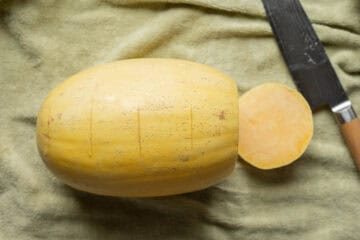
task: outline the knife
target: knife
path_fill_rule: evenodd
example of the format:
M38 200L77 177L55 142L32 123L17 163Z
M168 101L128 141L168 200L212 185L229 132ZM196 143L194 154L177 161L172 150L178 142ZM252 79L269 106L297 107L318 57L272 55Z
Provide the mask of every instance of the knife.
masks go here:
M324 49L313 28L299 0L262 0L269 21L282 55L298 89L303 95L308 102L312 110L314 111L323 106L328 106L336 116L344 139L350 151L357 169L360 170L360 121L357 117L352 105L337 76L326 54Z

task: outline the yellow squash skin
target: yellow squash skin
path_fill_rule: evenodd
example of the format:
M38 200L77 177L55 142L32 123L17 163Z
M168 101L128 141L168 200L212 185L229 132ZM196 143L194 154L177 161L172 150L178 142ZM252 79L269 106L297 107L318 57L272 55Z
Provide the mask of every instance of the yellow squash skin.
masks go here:
M237 157L238 135L238 96L235 82L220 72L204 65L183 60L169 59L130 59L98 66L79 73L71 77L50 92L40 110L37 123L37 141L39 151L48 168L65 183L77 189L103 195L139 197L170 195L199 190L216 183L232 172Z

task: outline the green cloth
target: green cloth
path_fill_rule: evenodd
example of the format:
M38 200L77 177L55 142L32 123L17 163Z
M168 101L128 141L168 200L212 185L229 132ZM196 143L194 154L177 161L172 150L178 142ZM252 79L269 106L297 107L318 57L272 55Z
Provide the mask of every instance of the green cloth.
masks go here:
M344 144L333 116L326 108L314 114L315 131L313 139L305 154L293 164L276 170L262 171L250 166L240 159L233 174L221 183L202 191L170 197L138 199L103 197L77 191L65 186L47 170L37 152L35 134L36 117L41 103L52 88L71 75L83 69L97 64L121 59L144 57L166 57L186 59L210 65L226 73L237 81L240 93L264 82L277 82L295 86L284 64L259 0L153 0L88 0L76 1L34 0L30 1L0 0L0 203L0 239L133 239L137 240L180 239L202 239L211 240L228 239L255 240L274 239L278 240L299 239L355 240L360 238L360 182L347 149ZM360 114L360 0L302 0L303 4L321 40L324 44L336 71Z

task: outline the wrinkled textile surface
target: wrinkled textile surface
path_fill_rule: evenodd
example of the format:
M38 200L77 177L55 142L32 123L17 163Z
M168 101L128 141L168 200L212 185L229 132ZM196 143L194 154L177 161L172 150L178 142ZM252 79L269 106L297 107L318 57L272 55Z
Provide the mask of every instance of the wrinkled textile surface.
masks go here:
M226 73L237 81L240 93L262 83L272 81L294 86L289 74L284 64L259 0L154 0L103 0L62 1L46 0L0 1L0 217L0 239L144 239L148 240L169 239L228 239L263 240L314 239L341 240L360 239L360 181L332 114L325 109L314 113L315 127L314 138L305 154L295 163L287 167L270 171L262 171L249 166L240 159L233 174L220 184L202 191L170 197L143 199L114 198L97 196L77 191L62 184L46 169L37 152L35 136L36 115L42 102L49 91L67 77L83 69L97 64L121 59L144 57L167 57L187 59L210 65ZM302 0L303 4L332 62L356 109L360 112L360 0Z

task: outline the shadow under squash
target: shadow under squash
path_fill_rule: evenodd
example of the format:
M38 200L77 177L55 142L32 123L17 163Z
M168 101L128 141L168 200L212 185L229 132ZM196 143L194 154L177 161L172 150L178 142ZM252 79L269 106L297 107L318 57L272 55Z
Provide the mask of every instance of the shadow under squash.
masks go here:
M303 164L301 158L290 164L286 166L278 168L266 170L256 168L256 167L252 166L242 159L240 157L239 162L242 167L242 172L246 174L249 179L256 183L260 185L274 186L275 185L286 185L293 182L297 179L296 175L299 165Z
M210 188L200 191L191 193L165 197L143 198L129 198L113 197L96 195L80 191L64 185L65 191L78 203L80 215L83 220L82 224L87 224L94 232L96 236L116 236L125 239L144 239L153 240L164 239L200 239L204 238L204 231L202 223L203 216L207 214L207 212L211 206L211 202L214 189Z

